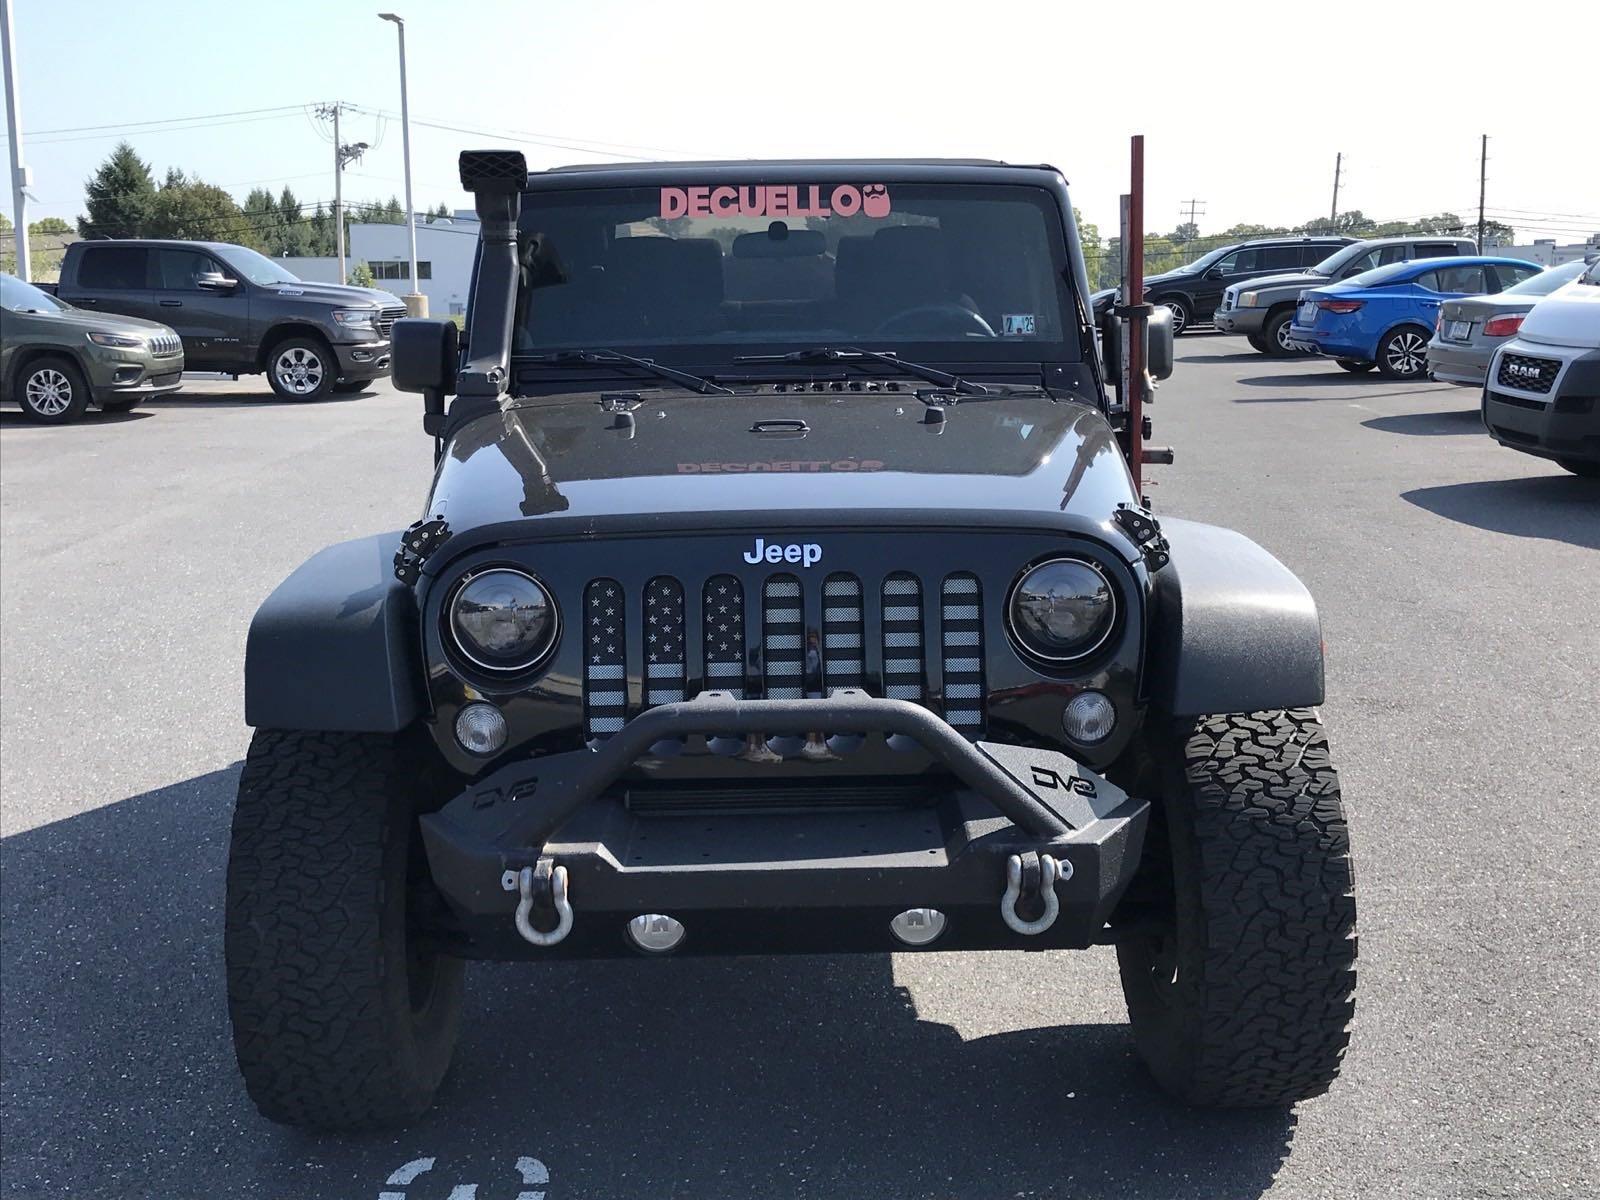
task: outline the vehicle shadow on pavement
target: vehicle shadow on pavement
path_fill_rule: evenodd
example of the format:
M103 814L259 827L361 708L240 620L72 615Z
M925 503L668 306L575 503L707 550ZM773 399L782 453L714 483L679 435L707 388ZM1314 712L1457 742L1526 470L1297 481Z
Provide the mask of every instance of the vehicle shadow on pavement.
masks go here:
M140 409L122 412L107 412L90 407L78 420L58 425L51 425L31 419L19 410L0 409L0 427L7 426L28 427L55 432L66 430L79 429L137 421L153 415Z
M1385 432L1422 436L1463 435L1485 435L1479 407L1469 409L1429 412L1409 413L1378 417L1361 422L1363 427Z
M1493 532L1565 542L1583 548L1600 549L1600 481L1585 479L1564 472L1551 463L1556 474L1491 481L1484 480L1417 489L1400 494L1403 499L1438 516Z
M153 408L242 408L297 407L313 408L358 401L371 393L333 394L317 399L285 399L268 389L258 393L223 392L211 393L186 389L182 392L147 401L142 407Z
M889 956L666 960L470 967L468 1005L455 1067L432 1111L408 1130L360 1137L319 1136L272 1126L251 1109L233 1065L221 966L222 890L236 765L10 837L0 843L5 972L0 1021L5 1052L0 1117L7 1131L4 1193L370 1199L398 1167L427 1156L437 1168L407 1190L411 1200L443 1200L454 1184L478 1182L478 1200L512 1200L519 1190L516 1159L529 1155L548 1167L552 1197L775 1197L804 1194L920 1198L969 1196L1257 1197L1270 1186L1294 1139L1292 1112L1199 1113L1166 1102L1142 1071L1122 1025L1090 1024L1034 1029L963 1041L950 1026L919 1020L907 991L895 985ZM1036 972L1034 987L1049 988L1052 956L995 958L995 970Z

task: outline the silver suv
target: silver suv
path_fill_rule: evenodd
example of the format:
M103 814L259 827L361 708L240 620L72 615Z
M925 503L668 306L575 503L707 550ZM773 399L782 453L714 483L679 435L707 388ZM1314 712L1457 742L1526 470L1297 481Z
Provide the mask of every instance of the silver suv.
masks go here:
M1272 357L1289 357L1300 353L1287 344L1286 337L1302 290L1345 279L1375 267L1422 258L1476 254L1475 242L1468 238L1418 235L1363 240L1344 246L1304 272L1263 277L1225 288L1220 306L1213 315L1213 325L1223 333L1245 335L1255 349Z

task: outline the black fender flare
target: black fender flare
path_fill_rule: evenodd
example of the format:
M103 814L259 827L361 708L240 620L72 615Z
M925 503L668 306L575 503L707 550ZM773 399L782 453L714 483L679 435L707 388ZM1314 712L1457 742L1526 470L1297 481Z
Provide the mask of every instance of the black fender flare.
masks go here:
M1149 662L1149 695L1154 706L1174 716L1196 716L1317 706L1324 700L1324 652L1319 616L1310 592L1290 570L1259 545L1236 531L1164 516L1159 524L1172 553L1170 563L1155 574Z
M254 616L247 637L245 667L245 716L248 724L258 728L384 732L399 732L428 709L414 593L394 576L393 559L402 535L397 531L335 544L314 555L273 591Z

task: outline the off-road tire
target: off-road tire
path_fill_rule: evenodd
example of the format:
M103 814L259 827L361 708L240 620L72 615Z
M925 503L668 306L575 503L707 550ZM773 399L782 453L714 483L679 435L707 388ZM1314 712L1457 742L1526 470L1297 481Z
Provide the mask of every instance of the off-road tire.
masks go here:
M1586 478L1600 478L1600 462L1568 459L1559 459L1557 464L1567 471L1578 476Z
M225 945L227 993L237 1060L252 1100L265 1116L280 1123L332 1130L369 1129L417 1117L429 1106L450 1062L459 1022L464 964L408 944L408 882L424 869L415 813L426 776L395 737L369 734L262 730L255 733L240 781L227 871Z
M1320 722L1313 711L1304 709L1206 717L1175 730L1160 757L1167 782L1159 829L1152 830L1152 849L1170 859L1170 920L1165 933L1123 943L1117 950L1135 1045L1161 1086L1185 1103L1225 1107L1283 1106L1324 1092L1339 1072L1354 1006L1356 941L1352 867L1339 787Z
M1345 359L1335 359L1338 366L1351 373L1360 374L1368 372L1374 369L1376 363L1363 360Z
M79 420L87 410L91 396L89 387L81 370L75 362L63 355L51 355L34 359L15 375L15 395L26 417L33 421L44 424L66 424ZM47 407L36 407L35 395L30 395L30 388L36 389L37 401Z
M292 336L273 345L266 355L265 368L269 383L274 393L281 399L296 401L310 401L324 398L334 389L338 371L337 359L328 345L318 338L307 336ZM303 387L299 388L284 377L284 371L280 370L280 361L286 354L302 363L315 362L315 383Z
M1278 311L1269 315L1263 328L1262 335L1265 345L1264 351L1269 357L1280 358L1293 358L1304 357L1305 352L1297 350L1283 344L1280 339L1286 330L1293 322L1296 310L1291 306Z

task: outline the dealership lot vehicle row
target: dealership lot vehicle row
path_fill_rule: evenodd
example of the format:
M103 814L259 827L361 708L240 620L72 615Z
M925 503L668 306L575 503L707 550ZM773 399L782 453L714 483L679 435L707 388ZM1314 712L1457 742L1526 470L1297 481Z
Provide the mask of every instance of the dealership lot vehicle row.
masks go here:
M1160 430L1180 454L1149 486L1157 513L1233 524L1282 558L1318 595L1329 649L1328 730L1352 804L1353 853L1363 888L1363 992L1342 1084L1294 1114L1207 1116L1161 1103L1132 1059L1109 951L1020 957L955 955L570 966L474 967L468 1024L497 1034L471 1038L434 1114L403 1135L312 1141L262 1125L233 1075L219 961L221 871L244 731L238 670L248 612L315 545L405 524L429 470L414 399L389 391L308 406L277 403L258 382L197 383L124 416L92 414L68 430L33 427L0 413L0 492L4 497L3 744L6 1192L272 1196L374 1196L405 1165L434 1159L412 1190L477 1181L481 1195L513 1195L537 1162L552 1197L688 1189L709 1197L829 1187L897 1197L941 1194L1412 1196L1581 1194L1595 1188L1596 1044L1582 1014L1595 1012L1596 844L1586 794L1594 755L1594 639L1569 600L1600 589L1600 499L1595 485L1485 437L1472 390L1347 375L1315 362L1240 357L1236 340L1199 333L1181 340L1178 373L1156 396ZM1007 1146L1070 1124L1073 1148L1019 1160ZM586 1046L535 1044L549 1025L586 1031ZM536 1078L562 1101L530 1113L525 1091ZM772 1024L804 992L808 1016ZM704 996L746 994L734 1013Z

